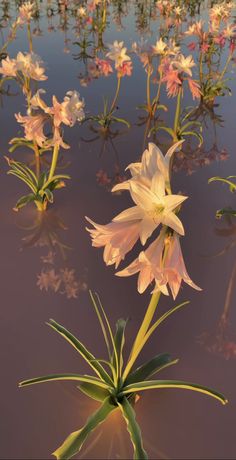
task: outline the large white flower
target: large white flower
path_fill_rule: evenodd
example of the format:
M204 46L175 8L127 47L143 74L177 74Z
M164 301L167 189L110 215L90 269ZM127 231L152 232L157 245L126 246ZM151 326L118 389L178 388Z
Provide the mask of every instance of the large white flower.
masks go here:
M182 140L172 145L164 156L161 150L153 143L149 143L147 148L144 152L142 156L141 162L132 163L126 168L130 171L132 178L129 180L118 184L113 187L112 191L114 192L122 190L129 190L131 181L133 180L137 180L141 181L144 185L150 186L153 178L158 170L163 176L165 180L165 186L168 191L170 190L170 179L169 175L170 163L172 156L177 149L181 146L184 141Z
M173 211L188 197L180 195L165 195L165 180L162 174L158 170L151 181L151 185L149 188L140 181L136 180L131 181L129 185L131 196L136 205L122 212L112 220L115 222L131 222L134 220L140 220L139 227L139 232L141 243L144 245L149 237L158 226L162 224L171 228L180 234L184 236L184 229L180 220Z

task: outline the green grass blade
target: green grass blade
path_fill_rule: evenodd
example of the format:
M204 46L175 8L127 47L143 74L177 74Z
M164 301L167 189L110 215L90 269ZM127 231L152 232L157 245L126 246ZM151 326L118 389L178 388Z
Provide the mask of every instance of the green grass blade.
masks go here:
M92 302L94 308L98 318L102 331L107 348L109 357L111 357L110 343L109 342L108 336L106 330L106 328L101 315L98 307L91 290L89 292Z
M127 394L147 390L153 389L168 388L172 388L185 389L194 391L202 393L212 397L218 400L223 404L225 404L229 401L220 393L213 389L197 384L189 382L180 381L162 380L153 380L151 381L145 381L134 384L128 385L122 390L122 394Z
M139 367L129 375L128 376L125 382L125 385L128 385L132 383L141 381L145 380L158 371L162 369L168 365L175 363L177 361L171 361L171 356L167 353L162 353L164 354L159 354Z
M98 362L93 354L89 352L89 350L72 334L66 329L55 321L51 319L49 323L47 323L50 327L60 334L63 338L73 346L86 361L99 377L103 379L107 384L112 384L112 381L109 375L105 370L102 365Z
M127 429L130 435L130 438L133 445L134 451L134 459L141 460L148 459L147 453L145 451L143 447L141 431L139 426L136 420L136 417L135 412L131 405L128 401L126 397L124 397L121 403L117 402L120 408L127 425Z
M22 387L45 382L63 380L73 380L77 381L86 382L97 386L105 389L109 389L109 385L102 381L92 376L83 375L75 374L67 373L69 374L54 374L50 375L42 376L36 378L25 380L19 383L19 387Z
M92 432L98 426L103 422L116 407L111 403L110 398L107 398L98 410L91 415L88 419L86 423L83 428L70 434L66 439L62 445L52 454L59 460L61 459L66 460L71 458L80 451L86 439Z
M127 323L128 322L122 319L119 319L116 324L116 333L114 338L115 346L117 352L118 360L118 376L121 377L122 370L123 366L123 350L125 342L125 328ZM115 360L115 356L113 353L113 357L112 360L114 367L116 363Z
M103 388L99 387L98 386L88 382L83 382L78 385L78 389L82 392L87 396L97 401L99 401L101 402L105 400L109 395L109 394L108 390Z
M118 380L119 369L119 365L117 352L115 344L115 342L111 327L108 319L104 309L102 305L101 301L97 293L96 292L97 301L98 299L99 306L102 312L107 326L111 341L115 358L116 368L116 380Z

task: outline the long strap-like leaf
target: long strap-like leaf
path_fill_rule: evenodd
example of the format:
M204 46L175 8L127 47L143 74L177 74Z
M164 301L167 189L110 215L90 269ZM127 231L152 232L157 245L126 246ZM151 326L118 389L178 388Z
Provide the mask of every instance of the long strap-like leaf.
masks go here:
M66 329L55 321L51 319L49 323L47 323L49 326L57 332L75 348L86 361L90 366L103 380L109 384L112 384L112 381L109 375L105 370L101 364L101 363L96 360L95 356L91 353L89 351L77 338Z
M116 409L115 405L111 404L110 398L107 398L97 411L92 414L88 419L86 423L83 428L70 434L66 439L62 445L52 454L59 460L60 459L66 460L71 458L77 453L81 450L82 446L86 439L97 426L105 420L112 411Z
M122 390L122 394L127 394L131 393L145 390L165 388L172 388L185 389L203 393L219 400L222 404L226 404L228 402L226 398L220 393L214 390L204 386L197 384L189 382L182 381L160 380L153 380L151 381L145 381L134 384L128 385Z
M148 378L168 365L176 364L177 360L171 361L171 357L168 353L164 353L162 354L157 355L150 360L146 362L131 373L128 376L125 382L125 385L129 385L133 383L135 383L146 380Z
M35 384L47 382L51 381L66 380L75 380L81 382L87 382L98 387L100 387L106 389L110 389L109 385L95 377L91 376L75 374L71 374L67 373L69 374L55 374L43 376L31 379L25 380L19 383L19 387L22 387Z
M140 428L136 420L136 417L135 412L131 405L128 401L126 397L124 397L121 403L118 403L124 417L127 425L127 429L130 435L131 441L133 445L134 451L134 457L132 458L140 460L148 459L147 453L145 451L143 447L142 437Z

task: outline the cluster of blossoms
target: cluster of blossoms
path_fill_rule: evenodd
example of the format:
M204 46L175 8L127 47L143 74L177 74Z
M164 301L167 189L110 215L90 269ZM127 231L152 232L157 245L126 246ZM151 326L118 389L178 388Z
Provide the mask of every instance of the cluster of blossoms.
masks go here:
M204 21L201 20L191 24L185 33L186 36L195 36L199 41L193 41L188 44L188 49L195 50L198 46L202 53L206 53L210 50L212 46L218 46L222 49L228 42L231 53L233 53L235 49L236 43L236 27L234 22L230 23L229 21L231 16L233 4L224 2L223 3L214 5L209 12L209 21L208 25L207 30L204 30Z
M21 25L26 24L24 23L29 23L33 17L35 11L35 7L34 3L28 2L24 2L19 8L19 13L18 20Z
M168 97L176 97L182 89L184 81L187 81L192 95L193 99L200 97L200 88L198 82L192 78L192 69L195 65L194 61L191 55L186 57L181 53L180 48L172 39L167 43L162 38L158 38L155 45L148 45L146 41L139 44L133 43L132 49L139 57L146 71L151 75L154 71L154 58L159 57L157 68L158 73L160 78L159 83L166 82L166 86ZM153 81L157 81L155 77Z
M87 218L94 228L87 229L91 235L93 247L104 247L104 260L107 265L113 265L117 268L126 255L139 239L143 247L158 226L163 225L159 235L145 250L142 250L139 255L128 267L116 273L119 276L129 276L139 272L138 283L138 289L140 293L144 292L150 283L155 282L154 290L160 291L168 296L168 285L174 298L178 295L182 279L193 288L200 289L191 280L186 270L180 246L179 236L184 234L184 228L176 214L182 202L186 200L186 196L172 194L170 187L169 166L173 154L182 143L182 140L170 148L165 157L155 144L151 143L143 153L141 162L130 164L128 168L132 177L128 180L115 186L112 191L128 190L136 206L134 206L125 210L113 218L112 222L106 225L95 224L91 219Z
M17 121L23 125L25 132L25 138L30 141L34 141L40 147L60 146L64 148L69 148L69 146L63 141L60 130L62 124L72 127L78 121L82 121L84 117L84 101L80 99L80 94L76 91L68 91L65 96L63 102L60 103L54 95L52 98L52 106L49 107L43 100L40 95L46 91L41 89L31 98L30 105L30 113L23 117L19 112L16 116ZM49 122L51 124L53 132L53 136L51 140L47 140L44 131L45 124Z
M159 0L156 2L156 6L159 12L161 17L165 19L166 26L169 28L174 25L178 26L182 23L186 16L186 8L182 5L176 5L176 1L174 0Z
M64 294L69 299L73 298L77 298L80 291L87 290L87 284L81 281L77 281L75 277L75 270L66 268L64 269L60 269L57 273L54 268L49 268L42 270L38 276L37 285L41 291L44 290L47 292L51 290L56 293Z
M31 79L38 81L43 81L47 79L47 76L45 76L45 68L43 67L43 63L41 59L37 55L33 53L26 53L18 52L16 59L12 59L8 57L1 62L0 73L5 77L10 77L18 79L20 82L26 78Z
M125 43L116 41L112 44L108 44L110 51L106 54L105 58L101 58L97 57L90 62L88 66L88 75L79 80L84 87L94 79L101 77L108 77L114 72L112 65L114 61L114 67L118 78L121 78L125 76L131 76L133 68L131 58L126 54L127 48L123 46Z

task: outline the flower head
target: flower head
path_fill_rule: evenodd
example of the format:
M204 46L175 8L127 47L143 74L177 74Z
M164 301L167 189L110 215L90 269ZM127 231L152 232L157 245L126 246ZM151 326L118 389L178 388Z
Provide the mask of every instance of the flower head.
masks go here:
M108 46L110 50L106 55L108 58L115 62L115 67L117 68L121 66L126 61L130 61L130 57L126 54L127 48L123 46L124 44L124 42L123 41L119 42L116 39L113 44L109 44Z
M35 8L35 5L32 3L28 1L29 2L24 2L19 8L19 18L22 24L26 22L29 22L33 16Z

